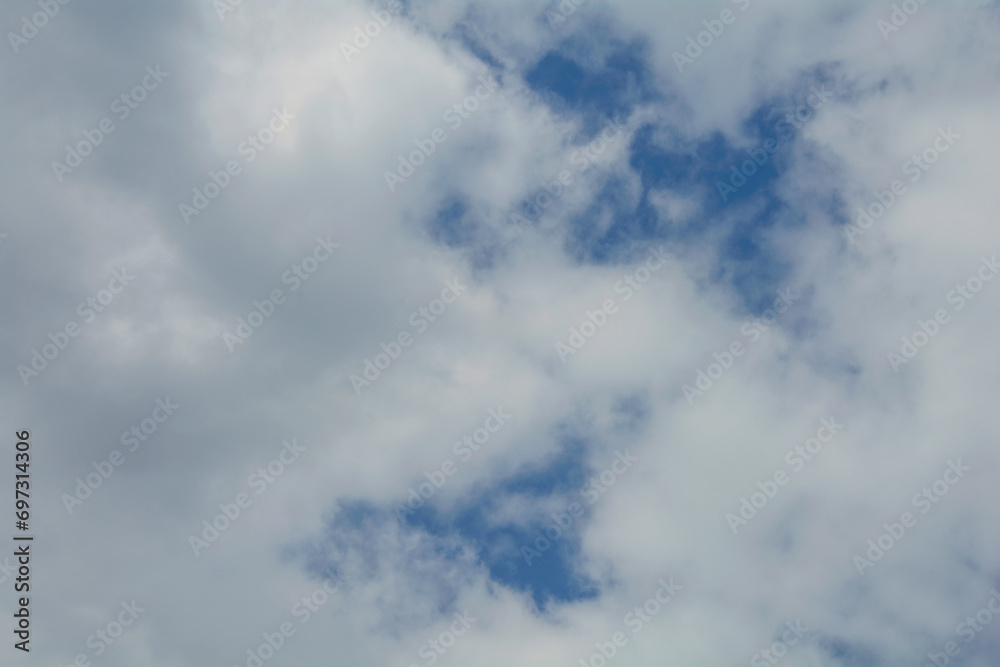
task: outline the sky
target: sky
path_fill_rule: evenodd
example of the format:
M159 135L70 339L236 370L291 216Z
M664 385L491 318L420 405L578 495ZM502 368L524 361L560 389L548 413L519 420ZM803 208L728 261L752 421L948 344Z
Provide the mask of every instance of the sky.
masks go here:
M997 433L1000 217L994 148L1000 143L1000 4L983 0L650 2L441 0L358 2L12 0L1 5L0 271L4 512L10 523L0 553L1 665L104 667L738 666L827 667L997 665L1000 646L1000 554Z

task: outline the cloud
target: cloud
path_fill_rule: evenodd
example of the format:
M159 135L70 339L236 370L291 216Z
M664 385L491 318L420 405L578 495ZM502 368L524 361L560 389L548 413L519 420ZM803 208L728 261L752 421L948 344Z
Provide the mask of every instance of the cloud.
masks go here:
M438 0L428 3L224 4L60 4L29 39L21 33L46 3L7 4L0 11L16 39L0 65L5 97L1 302L7 368L0 413L31 442L31 660L131 665L352 664L595 664L610 640L616 664L735 664L779 658L790 664L919 664L954 640L966 665L986 664L998 648L986 621L969 641L959 625L985 608L998 581L992 406L995 390L995 258L996 4L921 5L884 36L894 8L875 3L516 3ZM844 428L800 469L787 458L832 417ZM112 643L96 637L113 630L123 604L143 609ZM15 612L15 581L0 558L4 611ZM734 535L726 514L739 514L744 498L756 512ZM195 556L190 543L218 518L217 536ZM959 458L967 468L959 484L934 485ZM168 398L181 407L160 423L153 407ZM683 588L651 612L664 581ZM917 519L898 539L892 533L906 511ZM779 314L774 300L792 292L796 300ZM702 373L711 387L688 401ZM651 271L651 249L670 259ZM13 469L0 482L14 497ZM134 275L118 293L114 275Z

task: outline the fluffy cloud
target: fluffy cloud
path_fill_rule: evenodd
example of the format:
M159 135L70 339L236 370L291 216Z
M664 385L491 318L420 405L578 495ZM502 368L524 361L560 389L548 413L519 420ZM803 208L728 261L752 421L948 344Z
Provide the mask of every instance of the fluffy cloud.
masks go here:
M996 127L996 4L932 5L863 3L532 3L219 3L65 4L31 32L40 4L6 4L1 11L14 38L0 68L5 110L0 253L7 371L0 411L10 428L32 433L32 656L29 663L133 665L272 664L653 664L919 664L954 641L965 665L986 665L998 647L985 613L971 625L997 585L993 397L997 189L991 183ZM4 613L16 610L14 580L1 556ZM144 610L116 636L122 603ZM816 436L823 419L843 426L824 444ZM0 482L13 496L13 469Z

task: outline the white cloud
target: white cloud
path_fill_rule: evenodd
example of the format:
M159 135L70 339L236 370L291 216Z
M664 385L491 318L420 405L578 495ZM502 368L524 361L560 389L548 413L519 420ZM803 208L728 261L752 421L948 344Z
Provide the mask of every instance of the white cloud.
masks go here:
M183 5L143 10L67 4L50 27L0 65L5 90L3 266L4 344L9 369L0 411L8 424L31 430L36 548L32 582L33 656L64 665L80 652L105 665L245 664L247 651L289 618L297 629L270 664L421 663L420 646L446 629L451 608L479 619L442 658L454 664L574 664L623 627L631 640L615 659L621 665L747 662L797 618L813 629L795 661L837 644L880 661L917 660L953 636L956 624L982 607L996 581L993 404L997 286L989 284L959 311L946 295L1000 249L993 239L998 201L992 182L996 56L996 9L923 7L886 43L874 23L891 10L879 4L752 3L687 70L678 74L671 54L719 12L696 3L586 3L554 32L543 19L549 4L442 2L408 7L349 64L338 45L370 18L365 6L243 6L220 21L212 8ZM576 261L570 231L608 182L621 183L620 200L635 207L647 187L628 151L644 124L654 123L650 141L663 150L715 136L741 148L752 144L743 124L763 103L795 101L802 74L826 67L838 92L784 151L774 191L788 207L761 237L789 267L784 282L803 297L692 406L681 390L741 333L749 314L738 292L714 270L726 270L725 232L763 205L709 210L701 193L653 185L648 200L675 259L626 302L613 286L641 260L649 239L638 239L606 263ZM593 505L574 566L600 584L600 596L536 610L529 595L496 583L474 551L506 548L399 526L391 510L501 404L513 417L433 498L441 512L458 512L485 491L496 493L492 528L561 511L576 489L535 502L525 492L502 495L495 484L558 452L560 427L588 439L583 464L598 473L626 446L641 460ZM525 70L566 39L592 44L591 66L614 40L646 42L654 84L662 95L632 109L627 139L605 151L534 226L517 235L490 211L512 212L565 169L580 146L581 119L549 108L524 81ZM161 62L172 78L62 184L49 164L136 79L135 65ZM136 284L26 388L14 370L122 265L135 269ZM459 23L496 59L502 84L394 194L383 175L433 131L489 70L459 38ZM154 398L170 394L184 406L72 516L59 498L146 415ZM735 536L724 518L831 414L846 427ZM851 560L958 457L973 469L874 567L861 578ZM186 539L236 497L289 437L308 448L199 558ZM188 226L177 209L256 132L284 105L296 119ZM903 164L949 126L962 136L852 245L840 228L903 173ZM304 574L309 555L325 550L351 579L304 625L291 611L321 584ZM288 301L233 355L222 335L276 287ZM474 245L440 243L428 225L444 203L467 199ZM610 296L621 309L564 365L553 347ZM894 372L885 356L942 307L952 319L909 363ZM404 330L416 339L359 398L348 380ZM310 252L319 233L342 244L337 253L294 293L280 275ZM85 642L133 597L148 610L99 658ZM671 576L685 589L635 636L622 619ZM469 288L419 335L409 318L455 277ZM631 430L613 406L624 396L641 396L645 413ZM357 500L376 510L349 530L329 529ZM997 648L986 631L962 651L969 665ZM610 208L593 222L598 236L615 222ZM28 10L4 8L12 26Z

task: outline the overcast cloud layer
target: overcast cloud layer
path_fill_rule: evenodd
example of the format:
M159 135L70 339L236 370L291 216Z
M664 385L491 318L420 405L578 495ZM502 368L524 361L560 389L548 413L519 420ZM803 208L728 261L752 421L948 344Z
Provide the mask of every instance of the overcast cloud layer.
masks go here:
M1000 658L1000 553L997 434L1000 217L996 156L1000 140L1000 7L994 1L650 1L194 2L2 2L0 228L3 459L0 548L1 664L155 667L472 666L995 666ZM15 592L15 431L30 431L31 591ZM14 614L30 595L31 652L17 651Z

